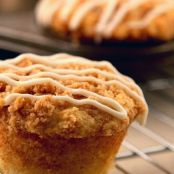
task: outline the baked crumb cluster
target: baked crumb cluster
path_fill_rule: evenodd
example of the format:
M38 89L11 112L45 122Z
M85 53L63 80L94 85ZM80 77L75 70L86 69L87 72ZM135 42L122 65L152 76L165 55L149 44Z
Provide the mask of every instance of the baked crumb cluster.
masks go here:
M110 136L125 129L134 118L145 119L147 112L147 106L140 88L133 82L133 80L119 73L110 63L103 61L100 62L92 61L86 59L65 54L60 54L52 56L44 57L29 54L25 54L13 59L0 62L0 122L7 127L9 131L22 132L31 134L35 134L40 137L60 136L66 138L78 138L96 136Z
M64 36L72 36L73 39L90 39L98 41L105 40L145 40L149 39L166 40L170 40L174 38L174 4L173 0L137 0L133 1L129 0L95 0L97 1L89 0L59 0L61 1L53 0L41 0L37 7L36 12L36 17L38 22L44 27L51 28L54 32Z

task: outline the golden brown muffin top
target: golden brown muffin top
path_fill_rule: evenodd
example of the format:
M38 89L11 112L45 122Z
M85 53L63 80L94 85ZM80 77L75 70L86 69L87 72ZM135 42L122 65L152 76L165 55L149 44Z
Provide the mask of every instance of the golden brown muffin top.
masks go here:
M51 136L62 136L68 138L78 138L99 135L111 135L124 129L136 118L143 123L145 122L148 110L144 97L141 90L132 79L121 74L107 61L92 61L87 59L66 54L59 54L51 56L39 56L31 54L23 54L16 58L3 61L0 61L0 112L1 117L0 121L6 123L10 129L17 131L22 131L39 135L40 137Z
M137 31L141 31L143 33L144 29L148 28L146 34L153 35L152 29L147 27L149 27L158 17L162 17L162 20L156 20L154 26L161 26L162 30L165 26L163 26L161 21L164 21L165 24L165 19L173 23L173 22L167 14L169 13L173 20L173 13L171 13L174 9L174 0L94 0L55 0L41 0L37 7L36 12L36 17L39 23L44 26L49 27L53 25L57 26L57 30L60 32L75 32L78 36L78 32L81 32L81 34L89 37L93 37L98 40L104 38L106 39L111 38L122 38L123 33L127 32L128 33L133 32L132 35L136 35ZM163 39L170 39L174 35L167 36L166 34L166 38L160 38ZM57 22L57 25L53 24ZM166 27L169 26L166 23ZM154 30L157 30L153 26Z

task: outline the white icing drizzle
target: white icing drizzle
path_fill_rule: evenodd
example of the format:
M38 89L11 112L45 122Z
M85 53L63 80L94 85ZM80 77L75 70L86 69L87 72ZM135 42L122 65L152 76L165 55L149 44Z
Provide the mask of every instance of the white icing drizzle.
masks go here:
M101 35L104 31L106 26L113 14L115 9L117 6L119 1L117 0L111 0L109 1L108 2L107 7L105 9L102 15L101 16L101 17L96 27L96 31L99 35L101 32Z
M90 99L86 99L78 100L72 98L68 96L51 96L53 100L60 101L64 101L68 102L72 104L79 105L92 105L99 109L112 115L116 115L116 117L122 120L127 120L127 113L124 112L126 111L121 112L117 112L118 108L115 108L114 109L114 105L112 105L113 109L112 109L108 107L107 106L95 101L95 100ZM48 97L48 95L35 96L28 94L21 94L16 93L8 95L5 99L5 106L7 106L11 104L16 98L20 97L32 99L37 100L42 99L44 97ZM115 109L116 109L117 110L113 110ZM111 102L110 104L112 104Z
M119 76L115 76L114 74L108 72L102 71L98 69L92 68L80 70L61 69L58 70L54 68L49 67L44 65L38 64L31 65L26 67L20 67L10 64L6 63L1 61L0 64L4 68L9 68L17 71L19 70L23 72L27 73L33 70L34 69L41 69L45 71L53 72L58 74L67 75L67 74L80 75L80 78L83 75L94 74L98 74L106 78L111 79L117 80L124 84L128 86L136 89L140 95L143 95L141 90L138 86L138 85L131 83L134 82L131 78L130 78L121 74Z
M105 61L102 62L90 61L86 59L65 54L60 54L52 56L47 56L43 57L30 54L24 54L12 60L12 59L5 61L1 61L0 64L16 70L31 70L37 66L38 67L46 68L49 72L39 72L35 74L26 76L18 75L13 73L9 73L5 72L0 74L0 81L12 86L28 87L41 84L50 84L63 91L66 91L71 96L50 95L53 99L58 101L61 100L71 103L75 105L91 105L116 117L120 119L129 121L126 109L121 106L116 100L110 98L85 89L76 89L68 87L58 81L65 80L74 80L78 82L93 82L97 84L108 86L116 86L124 91L138 103L144 107L144 111L138 115L138 118L142 124L146 121L148 109L141 90L132 80L128 79L125 80L124 76L119 73L112 65ZM47 67L53 64L59 65L66 64L71 64L75 62L79 65L81 61L85 64L92 64L95 68L81 70L59 69L55 70L55 68ZM18 97L30 98L37 100L49 95L43 95L39 96L26 94L9 93L11 94L6 93L6 96L4 101L7 106L12 102ZM112 79L108 81L98 79L92 76L85 76L87 71L91 72L100 73L112 77ZM17 64L26 59L35 61L40 64L30 65L27 67L19 67L14 64ZM113 73L103 71L97 68L103 67L103 65L113 72ZM86 98L80 100L73 98L73 95L81 95ZM50 65L49 57L53 61ZM134 91L131 87L135 89ZM96 67L96 63L98 66ZM62 58L65 57L65 59Z
M63 21L66 21L67 20L69 16L72 11L72 10L75 6L77 4L78 0L66 0L64 3L64 5L61 11L61 12L60 16Z
M43 77L48 78L48 77L57 80L70 80L68 79L74 80L80 82L84 82L88 81L89 82L93 82L98 84L103 85L103 84L107 86L115 85L125 90L128 94L135 99L140 101L141 102L143 101L141 97L143 96L142 93L138 93L138 94L134 91L131 92L131 89L127 87L124 83L120 83L122 82L116 80L106 81L98 79L93 77L83 76L78 76L70 74L71 75L62 75L51 72L41 72L36 74L28 76L21 76L16 74L10 73L4 73L3 75L7 76L16 80L20 80L23 81L32 79L37 78Z
M115 80L109 81L104 81L93 77L89 77L83 76L81 77L73 75L61 75L49 72L40 72L40 73L29 76L21 76L14 74L11 73L3 74L9 77L11 77L17 80L26 80L35 78L44 77L51 77L52 79L61 80L66 80L70 79L82 82L87 81L97 83L102 85L103 84L107 85L105 86L109 86L116 85L118 87L122 88L127 94L135 100L139 101L141 103L145 103L144 97L141 91L138 95L135 91L132 91L125 85L120 82ZM139 116L140 122L142 123L142 119L140 119L140 117L144 117L143 116ZM1 76L0 79L1 81Z
M5 62L0 62L0 66L1 65L5 68L7 68L14 69L14 70L23 72L27 73L34 69L38 69L37 68L45 70L47 73L47 71L58 74L63 75L71 74L77 76L75 77L82 79L80 78L84 75L88 77L87 75L91 73L95 73L105 77L105 78L112 79L106 81L110 81L114 80L124 84L126 86L130 87L131 90L136 89L136 91L139 95L143 96L143 94L141 90L138 85L136 85L132 79L128 77L121 74L119 76L115 76L115 75L108 72L105 72L98 69L92 68L81 70L76 70L62 69L56 70L52 68L48 67L44 65L38 65L40 64L33 65L26 67L19 67L11 64L3 63ZM14 75L7 73L7 75L13 78L18 79L16 76L18 75ZM97 80L97 78L93 77L94 78Z
M1 65L5 68L9 68L18 71L26 72L27 73L33 70L38 68L41 69L58 74L63 75L71 74L76 76L76 79L79 78L81 79L82 75L86 75L90 73L93 73L98 74L107 78L112 79L108 81L110 81L114 80L119 82L130 88L130 90L136 91L141 96L143 96L143 94L140 88L136 85L132 79L119 73L117 76L111 73L99 70L99 69L92 68L81 70L76 70L62 69L56 70L47 66L39 64L29 66L25 67L20 67L4 62L11 62L13 61L9 60L7 61L1 61L0 64ZM12 62L19 62L19 58L21 60L25 58L29 58L29 54L25 54L16 58L17 61L13 60L15 61ZM54 60L59 58L58 57L62 59L60 56L61 55L64 56L65 56L65 54L62 54L53 56L49 56L51 57L49 58ZM33 56L38 61L37 57L41 58L41 57L36 55L30 54L30 56ZM14 75L10 75L10 77L14 77ZM98 80L97 78L93 77L93 78L95 78L94 80ZM90 82L89 78L92 78L92 77L87 77ZM67 57L68 59L68 55L66 55L66 59ZM49 59L47 56L43 58L47 58ZM80 75L80 77L78 76L77 75ZM22 59L21 58L22 56ZM15 78L16 80L16 77Z
M127 14L131 11L146 3L151 0L126 0L122 3L121 0L85 0L82 2L79 0L60 0L58 1L63 3L60 9L60 19L63 20L67 20L70 14L73 10L79 1L80 4L72 15L70 20L69 21L69 29L71 30L75 30L79 27L85 16L87 16L89 13L91 11L97 7L102 6L103 10L96 25L96 26L95 30L96 34L106 36L111 36L113 32L119 25L124 19ZM173 0L162 0L164 1L159 1L155 7L151 10L149 10L147 14L140 20L131 22L127 26L131 28L143 28L149 25L152 20L171 9L174 9L174 4ZM45 1L51 1L49 0L42 0L38 7L36 11L38 17L38 22L39 20L42 24L44 19L43 18L47 21L51 22L50 17L51 16L53 17L55 10L52 6L48 4L48 8ZM49 9L50 13L48 16L44 11L45 7ZM55 4L57 1L55 0Z
M54 2L46 0L41 0L43 1L40 1L36 7L36 18L39 22L40 21L41 24L46 27L49 25L52 20L53 16L57 10L61 7L62 3L62 1L57 0Z
M32 54L24 54L17 57L17 58L5 61L4 62L16 64L26 59L30 60L34 62L39 62L41 64L47 65L55 67L57 65L61 65L65 64L70 63L70 64L75 63L78 61L78 64L83 65L83 64L90 65L96 65L94 66L98 67L104 66L111 70L115 73L119 73L112 65L110 62L104 61L99 61L101 62L95 61L91 61L81 57L75 56L70 56L73 58L67 59L67 54L58 54L53 57L55 57L53 62L51 61L49 61L48 56L40 56ZM62 57L60 60L59 57ZM65 57L66 59L62 59Z
M162 14L168 10L173 9L174 9L174 0L173 2L167 3L168 4L164 3L159 5L155 7L152 11L148 13L144 19L140 21L133 21L129 23L128 24L129 27L132 28L140 29L145 27L145 26L149 25L151 21L153 21L156 17L157 16L161 15Z
M53 80L50 78L36 78L31 80L23 81L17 81L10 78L6 76L2 75L0 75L0 81L3 82L7 83L8 85L15 86L25 87L34 85L43 84L48 84L48 83L53 85L57 87L58 88L62 89L63 91L67 91L72 93L74 95L78 94L82 95L86 97L95 97L99 102L102 106L102 103L107 103L105 104L106 106L108 105L114 108L116 110L110 109L113 110L113 114L115 111L115 114L113 115L120 114L122 117L122 119L126 119L127 115L126 111L125 110L119 103L112 99L107 97L101 96L93 92L87 91L89 90L79 89L74 89L66 87L57 81ZM96 100L95 102L97 102ZM101 109L100 107L99 109Z
M101 4L105 1L101 0L97 0L93 1L94 0L91 0L87 1L81 5L79 9L78 8L72 17L72 19L70 21L69 26L70 30L74 30L78 28L81 22L86 15L92 10L96 7L100 5L103 5Z
M40 68L44 70L53 71L55 72L64 74L65 73L79 74L84 73L97 73L106 77L111 78L115 78L116 76L111 73L103 71L102 71L99 69L94 68L90 68L82 70L72 70L62 69L56 70L50 67L46 66L45 65L53 66L63 64L72 63L76 63L77 60L78 62L78 64L84 64L94 65L97 67L104 66L111 70L115 73L121 75L116 78L119 78L120 76L124 78L125 79L120 78L122 81L125 80L132 82L133 81L132 79L128 77L123 75L118 71L116 69L110 62L106 61L99 61L101 62L95 61L90 61L86 59L81 57L69 55L64 53L59 53L61 54L56 54L52 56L40 56L32 54L23 54L19 56L14 59L10 59L5 61L0 61L0 65L3 65L3 67L7 67L18 70L19 69L22 71L30 71L35 68ZM40 63L29 66L22 68L24 67L19 67L12 64L16 64L27 58L29 60ZM48 60L52 59L55 61L53 62Z
M129 1L123 4L116 12L112 20L108 23L104 32L104 35L109 36L111 35L114 29L118 27L118 26L123 20L128 12L147 2L147 0L129 0Z

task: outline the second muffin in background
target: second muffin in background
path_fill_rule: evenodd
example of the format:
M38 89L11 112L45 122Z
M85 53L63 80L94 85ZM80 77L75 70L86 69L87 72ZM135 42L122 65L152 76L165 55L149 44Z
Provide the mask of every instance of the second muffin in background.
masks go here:
M74 40L94 40L99 41L103 40L112 41L121 41L134 40L138 41L147 40L159 40L163 41L172 40L174 37L174 0L94 0L41 0L38 4L36 10L36 18L38 23L45 28L49 28L56 34L59 36L70 37Z

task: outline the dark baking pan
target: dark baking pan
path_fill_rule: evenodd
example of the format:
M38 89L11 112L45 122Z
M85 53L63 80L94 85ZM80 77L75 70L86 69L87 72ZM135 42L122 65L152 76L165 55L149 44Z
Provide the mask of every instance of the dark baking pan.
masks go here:
M6 14L0 14L0 41L12 43L17 44L18 50L11 50L16 51L21 50L20 47L22 47L24 52L28 52L33 50L33 53L39 53L47 54L61 52L65 52L77 55L88 57L90 58L107 59L114 61L119 61L119 62L143 60L154 59L158 59L162 57L168 57L174 55L174 41L164 43L160 42L126 42L104 43L97 45L92 43L74 44L67 40L58 38L54 36L48 32L42 31L42 29L36 24L33 16L33 12L26 13ZM3 44L0 44L1 49L3 46Z
M52 33L48 31L42 31L43 35L52 39L56 44L57 41L57 46L60 50L61 51L67 49L66 51L76 55L85 56L92 58L107 59L113 60L111 61L116 60L120 62L131 61L145 60L154 59L158 59L166 57L174 56L174 41L163 42L150 40L152 41L144 41L140 42L136 41L129 41L123 42L125 41L115 42L107 42L105 41L98 44L96 44L90 41L90 42L73 43L68 39L66 39L62 37L57 37Z

